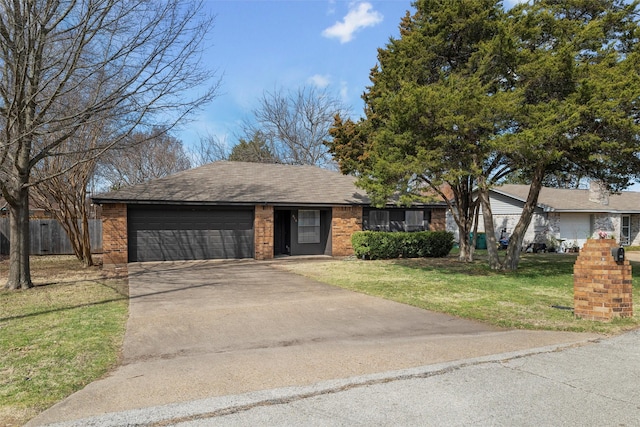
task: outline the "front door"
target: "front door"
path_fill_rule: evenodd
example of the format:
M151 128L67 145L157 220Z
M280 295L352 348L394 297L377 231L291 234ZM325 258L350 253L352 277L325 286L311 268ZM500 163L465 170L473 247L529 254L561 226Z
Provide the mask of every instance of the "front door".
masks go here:
M274 256L283 255L291 255L291 210L275 210L274 217Z

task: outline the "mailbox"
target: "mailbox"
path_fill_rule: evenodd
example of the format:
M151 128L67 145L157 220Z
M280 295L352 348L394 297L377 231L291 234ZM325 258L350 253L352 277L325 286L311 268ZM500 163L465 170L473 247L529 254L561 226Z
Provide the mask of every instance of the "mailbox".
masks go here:
M613 257L616 262L624 262L625 258L625 252L623 247L619 247L617 248L613 248L611 249L611 253Z

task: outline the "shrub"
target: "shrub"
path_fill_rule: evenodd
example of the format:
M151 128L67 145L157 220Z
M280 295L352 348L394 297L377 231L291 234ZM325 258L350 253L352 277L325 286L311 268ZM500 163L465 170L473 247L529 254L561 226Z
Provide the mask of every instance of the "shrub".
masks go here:
M443 257L449 254L453 246L453 233L443 231L407 232L389 232L363 231L354 233L352 237L352 243L356 256L360 258L375 259L386 259L404 257L404 258L423 257Z
M444 231L438 231L434 232L423 232L428 234L424 239L422 243L420 255L422 257L444 257L448 255L452 249L454 244L454 238L453 233Z
M352 238L352 243L356 256L360 258L375 259L385 259L398 257L402 249L402 242L398 235L402 233L379 232L371 231L355 232Z

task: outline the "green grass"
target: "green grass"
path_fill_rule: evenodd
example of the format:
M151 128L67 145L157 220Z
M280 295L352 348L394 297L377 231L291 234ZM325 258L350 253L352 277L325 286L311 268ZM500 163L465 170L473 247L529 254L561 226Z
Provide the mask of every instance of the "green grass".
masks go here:
M502 272L490 271L482 254L475 263L460 262L454 257L438 259L408 259L377 261L365 261L353 259L303 263L286 263L285 268L317 280L358 292L381 297L399 302L464 318L479 320L498 326L514 328L590 332L614 334L640 326L640 316L636 315L630 319L619 319L606 323L575 318L571 310L557 309L552 306L573 307L573 282L572 271L576 256L560 254L525 254L517 272ZM634 278L634 301L638 301L640 282Z
M100 279L98 268L84 269L70 257L32 258L32 265L35 288L25 291L0 291L0 425L21 425L40 412L103 375L118 362L128 308L125 284L112 280ZM2 261L2 273L6 273L7 261Z

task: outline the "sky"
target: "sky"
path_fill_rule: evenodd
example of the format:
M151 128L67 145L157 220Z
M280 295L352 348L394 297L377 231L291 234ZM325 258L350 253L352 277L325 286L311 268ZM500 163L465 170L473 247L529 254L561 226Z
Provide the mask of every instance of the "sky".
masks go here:
M362 117L363 105L361 96L369 83L369 72L377 63L377 48L384 47L391 37L399 37L398 25L408 9L413 13L410 0L374 0L362 1L340 0L205 0L206 10L215 15L215 22L204 53L207 67L217 70L221 83L218 97L195 117L177 136L189 147L198 142L200 137L213 135L230 147L236 144L243 120L250 120L260 98L266 92L272 92L276 89L295 92L300 88L313 86L326 90L339 99L350 109L354 118ZM504 1L505 7L510 7L516 0Z

